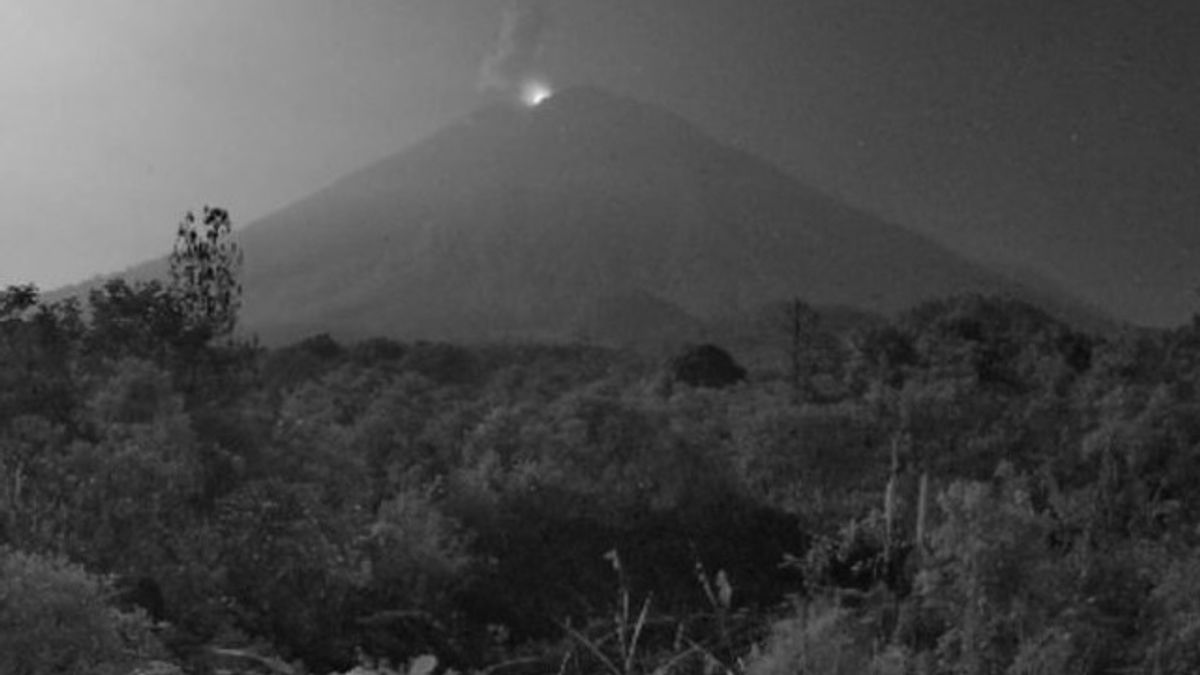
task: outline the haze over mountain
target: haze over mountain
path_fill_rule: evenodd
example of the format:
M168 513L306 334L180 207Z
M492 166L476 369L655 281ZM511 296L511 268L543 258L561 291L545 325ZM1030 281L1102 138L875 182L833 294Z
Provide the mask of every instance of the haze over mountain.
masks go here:
M781 299L800 297L815 305L842 305L875 312L895 312L925 299L970 291L1013 294L1075 311L1072 302L1051 289L1026 287L1005 275L968 262L926 238L858 211L806 186L766 162L723 145L671 112L592 88L580 87L564 91L533 108L494 102L422 142L245 227L240 234L246 257L243 325L271 342L323 331L345 336L389 335L404 338L459 339L594 337L633 340L649 335L688 335L705 322L746 313Z

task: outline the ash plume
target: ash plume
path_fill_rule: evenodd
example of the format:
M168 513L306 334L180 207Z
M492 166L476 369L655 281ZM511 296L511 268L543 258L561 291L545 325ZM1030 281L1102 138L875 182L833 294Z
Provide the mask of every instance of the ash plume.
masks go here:
M548 21L548 12L545 0L515 0L505 9L495 49L483 63L480 75L480 89L484 91L496 91L504 93L518 93L524 79L531 75L537 63Z

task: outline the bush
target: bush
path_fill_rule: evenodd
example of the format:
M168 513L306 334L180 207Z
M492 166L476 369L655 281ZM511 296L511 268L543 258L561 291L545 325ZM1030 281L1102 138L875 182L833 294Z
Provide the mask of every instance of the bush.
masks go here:
M1145 666L1157 673L1171 674L1180 673L1195 673L1200 666L1200 557L1193 551L1188 557L1172 563L1151 595L1155 622L1152 637L1153 643Z
M849 611L822 603L801 607L795 616L781 620L772 626L772 634L763 647L755 650L751 655L745 669L746 675L786 675L803 674L838 675L898 675L908 671L909 656L897 647L880 648L860 621Z
M238 628L255 637L269 640L289 658L300 658L314 668L334 667L351 660L353 649L343 628L351 611L351 595L361 582L361 571L351 543L360 525L353 514L337 514L320 501L318 487L271 480L247 483L218 501L212 529L196 533L197 545L212 550L217 562L212 579L218 582Z
M426 491L409 490L395 495L380 506L375 522L370 526L367 539L373 580L399 593L412 605L421 606L438 601L438 595L463 574L471 563L466 539L462 536L460 526L441 512L432 502Z
M695 387L722 388L731 386L745 380L747 374L745 369L737 363L728 352L717 346L705 344L688 348L670 361L669 370L673 380Z
M111 592L108 580L87 573L80 567L58 558L47 558L0 547L0 672L11 675L124 673L150 659L159 650L150 631L150 621L143 613L123 613L105 604Z

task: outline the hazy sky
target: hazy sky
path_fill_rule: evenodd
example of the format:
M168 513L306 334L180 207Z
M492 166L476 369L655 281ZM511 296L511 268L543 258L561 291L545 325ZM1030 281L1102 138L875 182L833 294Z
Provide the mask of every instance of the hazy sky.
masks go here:
M399 148L468 108L473 91L474 74L494 27L471 3L279 0L0 0L0 283L28 279L51 285L123 266L166 250L182 212L209 202L228 207L243 223L322 185L343 172Z
M539 66L559 84L591 83L670 107L725 141L752 151L845 200L937 237L977 257L1029 265L1089 299L1141 320L1174 320L1200 304L1193 293L1200 276L1200 7L1187 0L549 0ZM419 139L478 105L480 66L493 50L505 2L488 0L0 0L0 284L31 280L48 287L122 267L165 251L181 213L206 203L223 205L243 224Z

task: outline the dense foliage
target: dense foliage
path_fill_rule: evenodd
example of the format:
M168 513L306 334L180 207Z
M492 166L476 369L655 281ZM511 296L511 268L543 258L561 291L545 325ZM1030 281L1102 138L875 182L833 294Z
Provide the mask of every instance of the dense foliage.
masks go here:
M0 636L15 672L86 672L74 663L130 668L164 657L196 673L224 669L327 672L385 660L427 671L424 653L459 671L519 672L984 673L1197 672L1200 668L1200 493L1193 489L1200 477L1200 325L1106 336L1084 334L1016 301L971 297L929 303L889 322L806 330L804 340L745 370L715 346L684 351L668 360L586 346L404 344L380 338L346 346L324 335L272 351L226 339L228 312L198 335L194 299L172 286L117 281L94 292L87 302L42 303L29 286L0 292Z
M71 675L116 675L138 666L152 663L163 650L152 635L149 621L145 614L125 612L108 604L110 583L60 559L41 557L0 547L0 672L16 675L35 675L39 673L61 673Z

